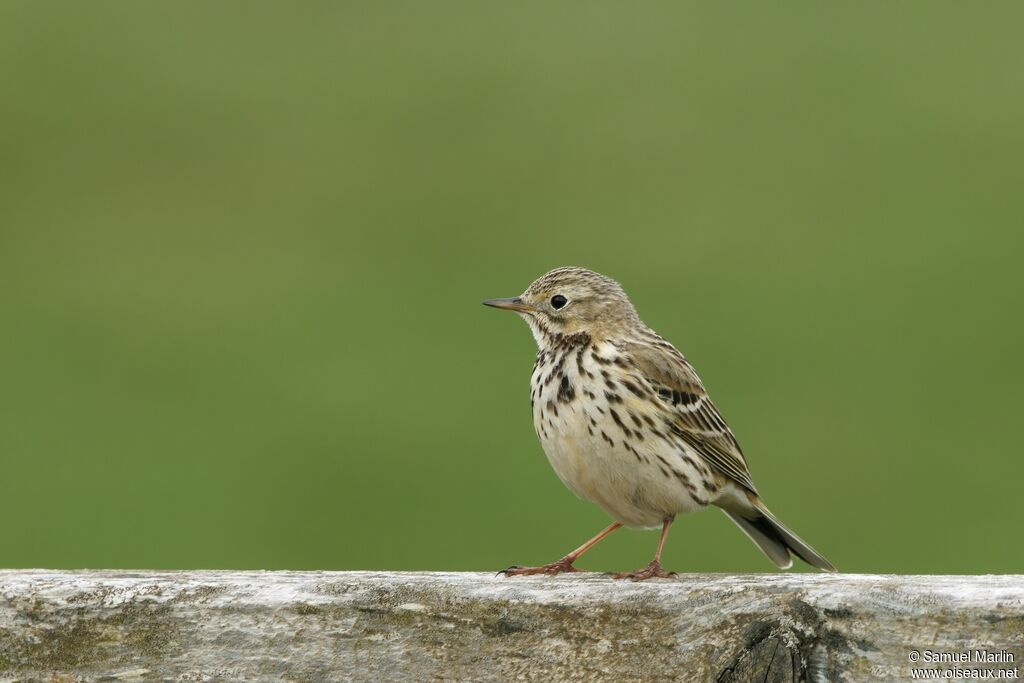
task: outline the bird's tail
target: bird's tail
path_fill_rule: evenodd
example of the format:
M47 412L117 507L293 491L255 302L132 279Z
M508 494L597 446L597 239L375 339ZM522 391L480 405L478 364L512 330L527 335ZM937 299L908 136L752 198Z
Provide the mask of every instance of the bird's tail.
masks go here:
M793 565L790 552L808 564L824 571L833 572L838 571L831 563L784 525L768 510L760 499L750 495L752 508L740 511L735 508L723 510L775 565L786 570Z

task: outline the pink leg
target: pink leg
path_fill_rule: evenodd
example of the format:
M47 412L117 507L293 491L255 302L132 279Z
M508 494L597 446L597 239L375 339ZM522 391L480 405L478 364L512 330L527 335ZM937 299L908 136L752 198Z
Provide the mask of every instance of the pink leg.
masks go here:
M514 566L498 572L507 576L516 576L540 574L547 574L552 575L565 572L577 572L581 571L573 566L574 562L587 551L614 531L622 526L618 521L610 525L585 543L556 562L536 567L526 567Z
M674 572L668 572L664 571L661 565L660 560L664 545L666 541L669 528L672 523L674 518L671 517L664 519L663 526L654 559L647 565L643 568L632 572L625 572L614 574L612 578L621 579L628 578L635 581L646 580L652 578L670 578L676 575Z

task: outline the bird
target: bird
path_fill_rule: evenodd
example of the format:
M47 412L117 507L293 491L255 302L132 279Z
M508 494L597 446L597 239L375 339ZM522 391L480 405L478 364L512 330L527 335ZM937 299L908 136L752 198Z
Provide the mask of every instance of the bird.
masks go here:
M661 558L670 527L677 516L713 505L721 509L778 568L789 569L794 556L823 571L837 571L832 564L777 519L768 509L753 481L737 439L708 394L693 366L677 348L643 323L619 282L585 267L558 267L537 278L520 296L484 300L484 305L517 313L528 324L538 348L529 385L534 428L550 464L563 484L579 497L597 504L615 521L558 561L535 567L513 566L500 572L508 577L582 571L573 564L587 551L619 528L662 529L653 560L638 570L613 574L614 578L638 581L676 576L662 567Z

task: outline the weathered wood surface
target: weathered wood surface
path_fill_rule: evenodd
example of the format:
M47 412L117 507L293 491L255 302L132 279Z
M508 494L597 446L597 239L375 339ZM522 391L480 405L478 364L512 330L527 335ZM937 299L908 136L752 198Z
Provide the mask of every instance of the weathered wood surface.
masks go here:
M517 680L846 681L911 680L911 667L1014 669L1024 656L1024 576L901 576L794 574L744 575L681 575L678 579L635 583L614 581L598 573L509 579L480 573L50 571L0 570L0 681L259 680L314 681L500 681ZM911 664L912 652L972 653L975 649L1009 653L1016 662Z

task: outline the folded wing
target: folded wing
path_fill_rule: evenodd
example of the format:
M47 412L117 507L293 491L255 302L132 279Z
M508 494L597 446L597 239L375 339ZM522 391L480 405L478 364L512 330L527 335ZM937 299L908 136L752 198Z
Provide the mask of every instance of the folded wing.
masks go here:
M755 494L757 493L738 443L728 426L711 400L693 367L672 345L662 339L655 342L628 342L621 345L621 350L630 357L638 371L656 393L667 412L666 428L696 451L712 469Z

